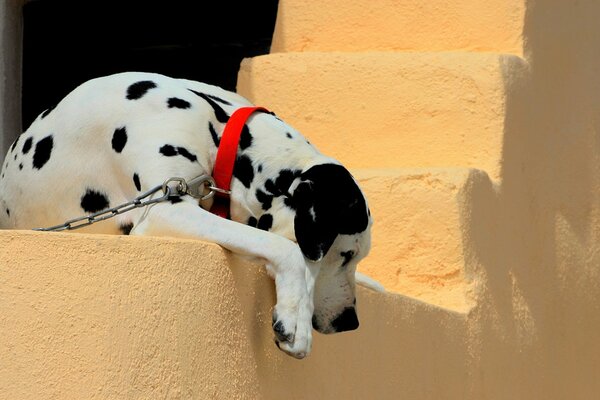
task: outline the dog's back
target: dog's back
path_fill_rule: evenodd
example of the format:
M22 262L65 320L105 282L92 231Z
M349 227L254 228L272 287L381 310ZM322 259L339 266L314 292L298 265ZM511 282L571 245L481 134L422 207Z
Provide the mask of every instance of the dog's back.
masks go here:
M189 179L202 174L211 174L222 128L232 110L251 104L243 97L215 86L188 80L176 79L157 74L128 72L90 80L75 89L53 108L43 112L9 149L0 176L0 227L24 229L49 226L124 203L173 176ZM267 160L256 167L276 179L279 171L293 164L294 156L282 133L261 140L261 135L270 135L259 115L252 135L253 147L245 149L244 136L240 145L249 160L254 154ZM106 233L120 233L127 230L142 211L136 210L117 217L110 223L98 224L85 229L89 232ZM317 157L319 153L294 131L293 135L303 143L294 145L295 158L300 159ZM232 210L232 216L245 220L250 217L252 207L244 206L242 210ZM260 210L260 203L245 191L233 193L242 203L249 200L241 197L250 197ZM231 185L251 185L239 174ZM269 115L271 125L279 122ZM257 187L263 182L255 182Z

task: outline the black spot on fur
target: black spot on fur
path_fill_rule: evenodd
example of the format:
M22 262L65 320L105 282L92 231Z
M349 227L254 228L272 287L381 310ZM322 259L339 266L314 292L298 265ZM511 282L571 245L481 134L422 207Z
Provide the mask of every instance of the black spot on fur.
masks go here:
M139 99L144 96L147 92L149 90L158 86L152 81L140 81L133 84L128 87L127 92L126 98L130 100L135 100Z
M167 104L168 102L168 108L172 108L187 109L191 107L191 104L187 101L179 98L173 97L168 99Z
M113 134L112 141L112 147L117 153L121 153L123 149L126 144L128 138L126 130L126 127L116 128Z
M263 230L267 231L271 228L273 223L273 219L272 215L267 213L268 214L263 214L258 221L257 228Z
M289 132L286 132L286 136L290 139L294 138L293 137Z
M180 155L186 158L192 162L197 161L197 157L193 154L189 152L186 148L182 147L175 147L167 144L162 146L158 151L165 156L170 157Z
M43 111L41 115L41 119L43 119L50 114L50 113L55 107L56 106L52 106L50 107L44 111Z
M21 136L18 136L15 140L10 148L10 151L13 152L15 150L16 146L18 143Z
M17 158L17 154L14 155L14 159L16 162Z
M289 196L288 190L291 185L293 181L301 175L301 171L297 170L283 169L275 179L268 179L265 183L265 189L276 197L283 196L281 195Z
M273 195L270 195L266 193L259 189L257 189L256 192L256 197L258 201L262 204L262 209L266 211L270 209L272 205Z
M7 217L8 215L10 218L10 211L7 207L6 210Z
M163 145L159 150L160 153L168 157L175 156L178 154L176 149L173 146L169 145Z
M292 209L295 209L295 204L292 197L285 197L284 200L284 204L288 207Z
M22 151L23 154L27 154L30 150L32 146L33 139L34 138L30 137L24 142L23 146Z
M94 213L102 210L108 208L109 204L109 201L105 194L91 189L87 189L85 194L81 197L81 201L80 205L83 210L89 213Z
M257 171L258 173L262 173L263 168L262 164L260 164L257 169Z
M168 197L168 200L172 203L170 204L175 204L179 203L183 201L181 197L182 196L172 195Z
M281 342L287 342L291 341L293 337L293 333L290 333L286 334L285 331L282 321L276 321L278 322L273 321L273 324L272 328L277 339ZM278 346L279 346L278 342L276 342Z
M208 97L212 99L225 105L227 105L231 106L232 104L229 102L214 95L207 94Z
M23 169L23 165L21 162L19 165L19 170L22 170Z
M189 152L186 148L182 147L177 147L177 150L178 154L188 159L193 162L197 161L197 157L193 154Z
M250 158L246 156L237 157L234 168L233 175L235 177L247 188L249 188L254 177L254 170Z
M265 189L269 192L276 196L274 197L278 197L281 195L277 189L273 180L272 179L268 179L265 183Z
M343 264L342 262L342 267L344 267L351 261L354 256L354 251L350 250L349 251L343 252L340 253L340 254L344 259Z
M220 139L211 122L209 120L209 129L213 142L217 148L219 147L220 143Z
M134 173L133 177L133 181L135 186L137 190L137 191L141 191L141 185L139 177L140 176L136 173Z
M201 97L205 96L217 102L221 103L225 105L231 106L232 105L230 102L223 99L217 96L208 94L203 94L200 92L190 89L188 89L188 90Z
M265 112L271 115L277 119L278 120L282 122L283 122L275 113L271 111L269 111Z
M36 145L33 156L33 167L37 169L41 169L46 163L50 158L53 146L53 139L52 134L40 140Z
M257 226L257 222L258 222L256 218L252 216L248 218L247 224L248 226L255 227Z
M245 123L244 125L240 136L239 145L239 149L244 150L247 148L251 146L252 142L253 139L248 127Z
M209 104L213 109L217 120L222 123L226 123L229 119L229 117L223 109L210 97L205 94L189 89L191 91L209 103Z
M129 235L131 231L133 228L133 223L129 222L131 223L127 223L120 225L119 229L121 230L122 234L127 235Z

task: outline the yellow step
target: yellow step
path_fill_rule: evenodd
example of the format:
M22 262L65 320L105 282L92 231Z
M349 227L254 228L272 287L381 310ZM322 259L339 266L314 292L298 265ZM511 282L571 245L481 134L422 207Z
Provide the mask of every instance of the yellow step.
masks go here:
M375 169L351 170L366 195L374 221L371 253L359 266L360 271L380 281L387 290L409 296L438 306L466 313L474 303L468 265L468 252L470 229L468 216L473 205L475 194L484 191L491 192L491 184L486 174L481 170L458 168L430 168L426 169Z
M525 0L426 0L379 0L375 2L339 0L280 0L271 52L307 51L354 51L375 50L446 51L450 50L500 52L522 55L523 50L523 30L525 15Z
M512 86L527 70L527 64L519 57L499 54L370 52L366 53L295 53L273 54L243 60L239 74L237 91L254 102L269 108L305 135L321 150L353 168L422 167L471 167L485 170L494 180L499 178L502 155L506 100Z

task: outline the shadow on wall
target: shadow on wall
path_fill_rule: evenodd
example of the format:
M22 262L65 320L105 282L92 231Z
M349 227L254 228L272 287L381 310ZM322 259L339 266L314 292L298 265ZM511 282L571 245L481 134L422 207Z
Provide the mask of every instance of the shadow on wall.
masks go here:
M596 374L600 365L600 345L593 338L600 329L600 94L600 3L593 0L574 2L550 0L529 5L524 28L528 64L507 58L504 67L507 90L506 119L503 149L502 182L496 192L478 193L474 200L470 230L472 255L479 266L476 273L487 288L473 317L481 319L481 331L471 333L480 376L472 380L476 394L488 387L503 388L507 393L494 393L494 398L508 398L529 393L534 398L586 398L600 389Z

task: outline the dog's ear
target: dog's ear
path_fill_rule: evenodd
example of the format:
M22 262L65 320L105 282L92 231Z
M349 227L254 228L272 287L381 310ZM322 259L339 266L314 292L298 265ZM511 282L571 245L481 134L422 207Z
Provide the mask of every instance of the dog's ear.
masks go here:
M306 257L313 261L318 261L325 256L335 240L338 234L350 235L362 232L368 227L369 218L365 199L360 189L349 171L340 165L329 163L314 166L303 172L297 185L293 191L292 202L296 210L296 214L294 223L297 242Z
M296 239L305 257L312 261L318 261L322 259L334 242L337 235L337 230L335 219L331 214L324 212L323 208L317 203L321 200L312 181L301 181L294 191L293 197L296 210L294 222L295 233Z

